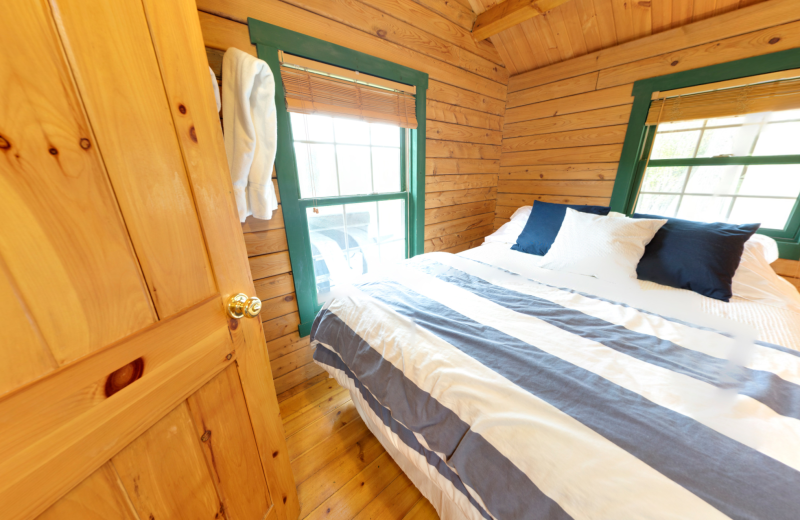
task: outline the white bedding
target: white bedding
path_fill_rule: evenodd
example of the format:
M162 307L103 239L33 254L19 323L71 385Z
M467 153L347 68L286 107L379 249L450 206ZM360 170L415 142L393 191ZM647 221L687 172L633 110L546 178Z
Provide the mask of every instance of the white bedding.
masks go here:
M719 406L715 400L726 392L707 368L725 359L782 380L781 384L800 385L800 358L786 349L800 350L800 314L786 305L767 305L734 297L729 303L635 279L625 285L536 267L542 258L509 250L508 244L487 244L456 256L436 253L416 259L337 297L318 317L311 335L318 350L313 357L349 391L365 423L445 520L492 518L621 518L698 519L738 517L740 512L751 518L778 518L760 502L781 499L780 511L792 511L798 503L782 489L800 478L800 421L790 399L772 403L781 392L740 390ZM637 420L624 401L603 392L589 393L574 403L580 407L595 399L609 431L594 430L593 417L572 412L572 393L553 396L540 387L551 376L554 382L581 381L570 375L575 368L606 387L641 396L655 419L651 432L630 445L619 444L613 435L625 435L625 421ZM537 511L504 510L505 492L473 473L475 460L508 462L549 499L536 499ZM705 434L730 447L739 442L759 468L769 457L791 468L786 474L762 468L748 475L746 460L730 460L731 451L719 458L700 441ZM538 347L563 368L547 371L547 363L524 366L525 382L511 365L493 365L493 356L526 351ZM570 313L592 323L603 320L612 343L591 338L595 325L579 328L565 320ZM465 441L449 444L454 450L436 448L448 434L460 440L476 434L490 443L479 450ZM683 449L663 448L667 458L648 460L647 450L660 451L661 441L650 444L663 422L664 446L683 445ZM704 484L718 478L723 489L731 484L728 475L745 491L737 499ZM513 294L535 296L544 314L525 315L530 302ZM496 448L506 458L481 459L487 446ZM448 267L459 273L464 286L447 281ZM408 315L426 306L440 310L408 319ZM469 428L465 435L449 425L450 418ZM467 328L452 311L467 317L477 328ZM616 340L626 329L641 340ZM509 339L508 346L490 339L499 332ZM670 454L681 454L683 463L669 465ZM502 301L488 295L497 290L506 291ZM687 361L692 358L711 364L704 368ZM787 349L754 344L754 340L780 345ZM694 451L697 440L697 463L684 450ZM738 468L730 476L724 468L729 463ZM440 415L429 415L434 400ZM550 302L562 310L549 315ZM695 437L680 424L702 435ZM469 346L471 336L482 338Z

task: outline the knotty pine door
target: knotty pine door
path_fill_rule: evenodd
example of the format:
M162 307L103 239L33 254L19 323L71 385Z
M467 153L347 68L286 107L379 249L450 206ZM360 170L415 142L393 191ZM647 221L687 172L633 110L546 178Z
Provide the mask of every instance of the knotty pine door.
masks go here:
M160 520L175 519L294 520L299 510L259 319L231 320L223 310L228 297L239 292L255 295L233 197L194 0L8 0L0 17L0 440L0 515L3 519Z

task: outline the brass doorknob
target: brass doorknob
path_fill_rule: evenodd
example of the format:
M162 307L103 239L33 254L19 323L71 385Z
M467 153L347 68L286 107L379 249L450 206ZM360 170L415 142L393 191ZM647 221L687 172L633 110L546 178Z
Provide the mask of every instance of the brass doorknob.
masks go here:
M256 296L248 298L246 294L240 293L230 299L227 306L227 312L229 316L236 319L240 319L244 317L253 318L259 315L262 305L261 300Z

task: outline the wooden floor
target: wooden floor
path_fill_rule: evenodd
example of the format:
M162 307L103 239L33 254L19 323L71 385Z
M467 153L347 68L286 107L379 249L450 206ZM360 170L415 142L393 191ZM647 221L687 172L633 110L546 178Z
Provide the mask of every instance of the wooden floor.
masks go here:
M348 392L325 374L321 374L278 395L287 439L287 443L301 507L299 519L420 520L438 519L437 513L406 476L370 432L358 414Z

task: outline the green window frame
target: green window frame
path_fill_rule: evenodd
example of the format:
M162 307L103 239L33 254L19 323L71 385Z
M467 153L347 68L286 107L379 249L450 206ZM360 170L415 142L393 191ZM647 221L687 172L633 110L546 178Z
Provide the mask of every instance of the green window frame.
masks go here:
M653 92L678 89L792 69L800 68L800 48L744 59L637 81L633 86L634 101L629 121L610 204L613 211L629 214L633 211L644 175L646 167L741 165L764 164L800 164L800 155L723 157L652 160L648 162L655 135L655 126L645 126ZM773 237L778 244L781 258L800 260L800 198L798 198L784 230L762 229L759 233Z
M256 45L258 57L269 65L275 77L275 95L277 112L278 144L275 164L300 320L299 333L302 338L310 333L313 321L322 306L318 301L306 208L313 206L324 206L401 199L406 201L408 258L424 253L425 158L426 132L426 93L428 85L428 74L363 53L254 19L247 18L251 42ZM290 118L285 104L283 87L280 77L279 51L416 87L416 116L419 127L402 133L409 136L401 166L408 172L406 187L406 175L401 175L403 192L318 198L311 200L301 198Z

